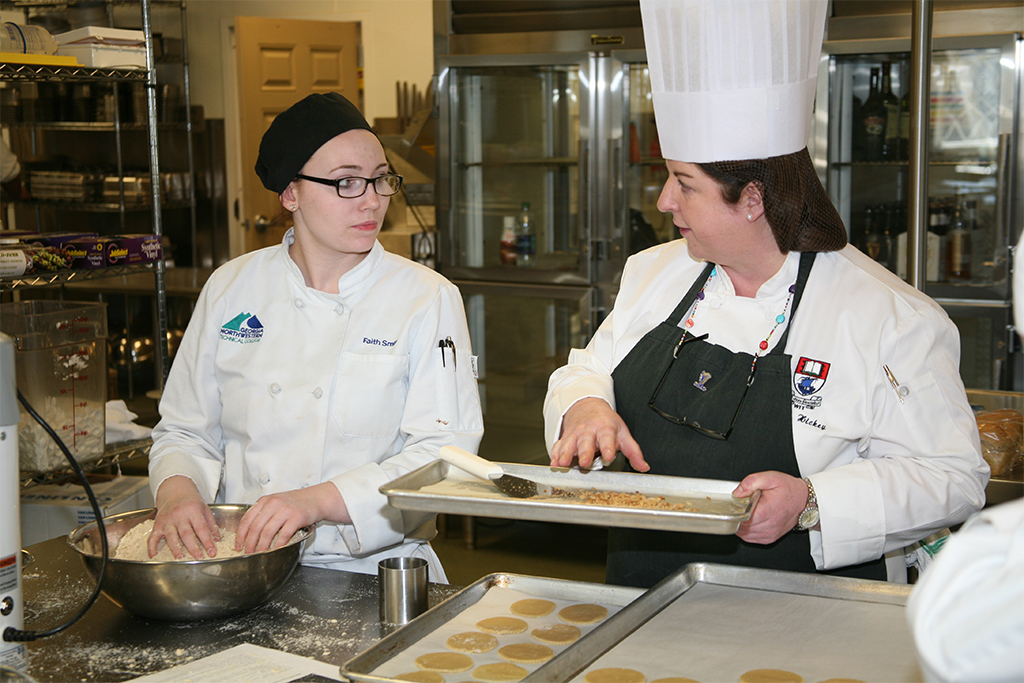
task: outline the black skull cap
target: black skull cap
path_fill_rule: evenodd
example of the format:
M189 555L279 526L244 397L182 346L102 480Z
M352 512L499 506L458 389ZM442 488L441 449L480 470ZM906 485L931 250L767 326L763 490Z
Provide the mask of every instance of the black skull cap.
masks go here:
M373 132L370 125L355 105L337 92L311 94L293 105L275 118L261 140L255 171L266 188L278 194L282 193L306 163L321 146L338 135L352 130L361 129Z

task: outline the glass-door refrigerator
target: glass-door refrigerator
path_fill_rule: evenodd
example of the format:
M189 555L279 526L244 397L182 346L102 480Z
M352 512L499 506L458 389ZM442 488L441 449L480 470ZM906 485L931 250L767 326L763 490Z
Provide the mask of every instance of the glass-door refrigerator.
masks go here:
M597 83L596 57L585 53L492 55L450 55L437 61L437 220L442 239L440 269L463 293L475 356L485 420L485 435L479 452L490 460L539 464L548 462L543 441L542 405L550 373L566 362L570 348L585 346L596 326L596 313L614 254L594 215L596 188L602 181L596 171L605 161L606 148L600 144L600 112L607 95Z
M656 202L667 175L658 145L644 51L636 49L566 53L444 56L437 61L437 218L442 237L440 269L463 293L478 370L486 430L479 452L490 460L545 464L542 407L550 374L566 362L570 349L585 346L612 305L624 261L629 254L678 236L669 218L657 211ZM529 221L522 220L524 209L529 210Z
M961 337L961 374L968 389L1022 390L1020 343L1013 326L1011 281L1012 251L1021 233L1021 37L1017 34L934 38L930 75L930 125L927 161L927 235L918 241L925 252L925 291L942 305L957 326ZM852 244L906 279L909 154L910 39L825 41L819 75L813 155L833 201L846 224Z

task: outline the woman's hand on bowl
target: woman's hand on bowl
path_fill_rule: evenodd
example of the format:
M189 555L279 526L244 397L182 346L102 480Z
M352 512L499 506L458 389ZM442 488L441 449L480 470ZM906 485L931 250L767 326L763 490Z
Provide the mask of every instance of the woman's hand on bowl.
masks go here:
M328 481L314 486L268 495L260 498L243 517L236 532L236 549L248 553L263 551L286 544L298 530L324 520L341 524L352 523L344 501L336 485Z
M192 480L183 476L173 476L163 481L159 487L156 500L157 513L154 522L154 527L148 542L149 557L153 557L158 552L160 539L164 540L174 556L179 559L185 558L185 550L196 560L216 556L216 543L220 538L219 530L210 508L202 498Z

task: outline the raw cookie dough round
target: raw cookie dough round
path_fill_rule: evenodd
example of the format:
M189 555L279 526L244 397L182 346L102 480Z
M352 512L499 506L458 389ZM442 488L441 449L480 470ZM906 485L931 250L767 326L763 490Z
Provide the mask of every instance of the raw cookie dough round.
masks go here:
M544 616L551 613L555 609L556 604L550 600L540 599L524 599L513 603L510 607L510 611L514 614L527 617L537 617Z
M444 673L456 673L466 671L472 667L474 663L471 657L466 655L452 652L438 652L425 654L416 658L415 664L422 669L428 671Z
M558 645L565 645L576 641L581 636L581 632L578 627L568 624L552 624L534 629L531 633L532 637L541 642Z
M497 638L490 634L473 631L474 632L465 632L456 634L448 638L446 642L447 647L453 650L460 652L477 654L487 652L495 648L498 644Z
M507 662L486 664L476 668L472 673L473 677L481 681L494 682L508 682L519 681L527 675L528 671L523 667Z
M553 657L554 653L552 649L544 645L526 642L527 643L515 643L504 646L499 649L497 654L503 659L514 662L525 663L537 663L544 662Z
M585 683L645 683L646 677L640 672L635 670L624 668L603 668L590 671L585 675L584 679Z
M793 672L783 670L771 669L756 669L743 673L739 679L740 683L804 683L803 677Z
M401 674L395 677L396 680L417 683L444 683L445 679L441 674L431 671L418 671Z
M528 624L524 620L513 617L498 616L484 619L476 624L478 628L485 632L500 635L506 635L522 633L528 628Z
M559 611L558 615L560 619L566 622L574 624L593 624L606 618L608 614L608 609L600 605L590 604L577 604L566 607Z

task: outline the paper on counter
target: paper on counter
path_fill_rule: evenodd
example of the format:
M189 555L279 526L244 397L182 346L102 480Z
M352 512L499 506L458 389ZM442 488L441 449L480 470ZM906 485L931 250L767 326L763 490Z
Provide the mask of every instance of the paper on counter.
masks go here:
M810 683L836 678L893 683L920 683L922 676L917 663L904 606L698 583L626 638L618 642L571 681L581 683L588 671L612 666L639 670L650 682L662 677L685 677L706 683L738 681L741 674L752 669L778 669L797 673Z
M321 676L333 681L340 681L339 667L308 658L250 644L242 644L219 653L153 674L131 680L138 683L206 683L210 681L221 683L288 683L310 675Z

